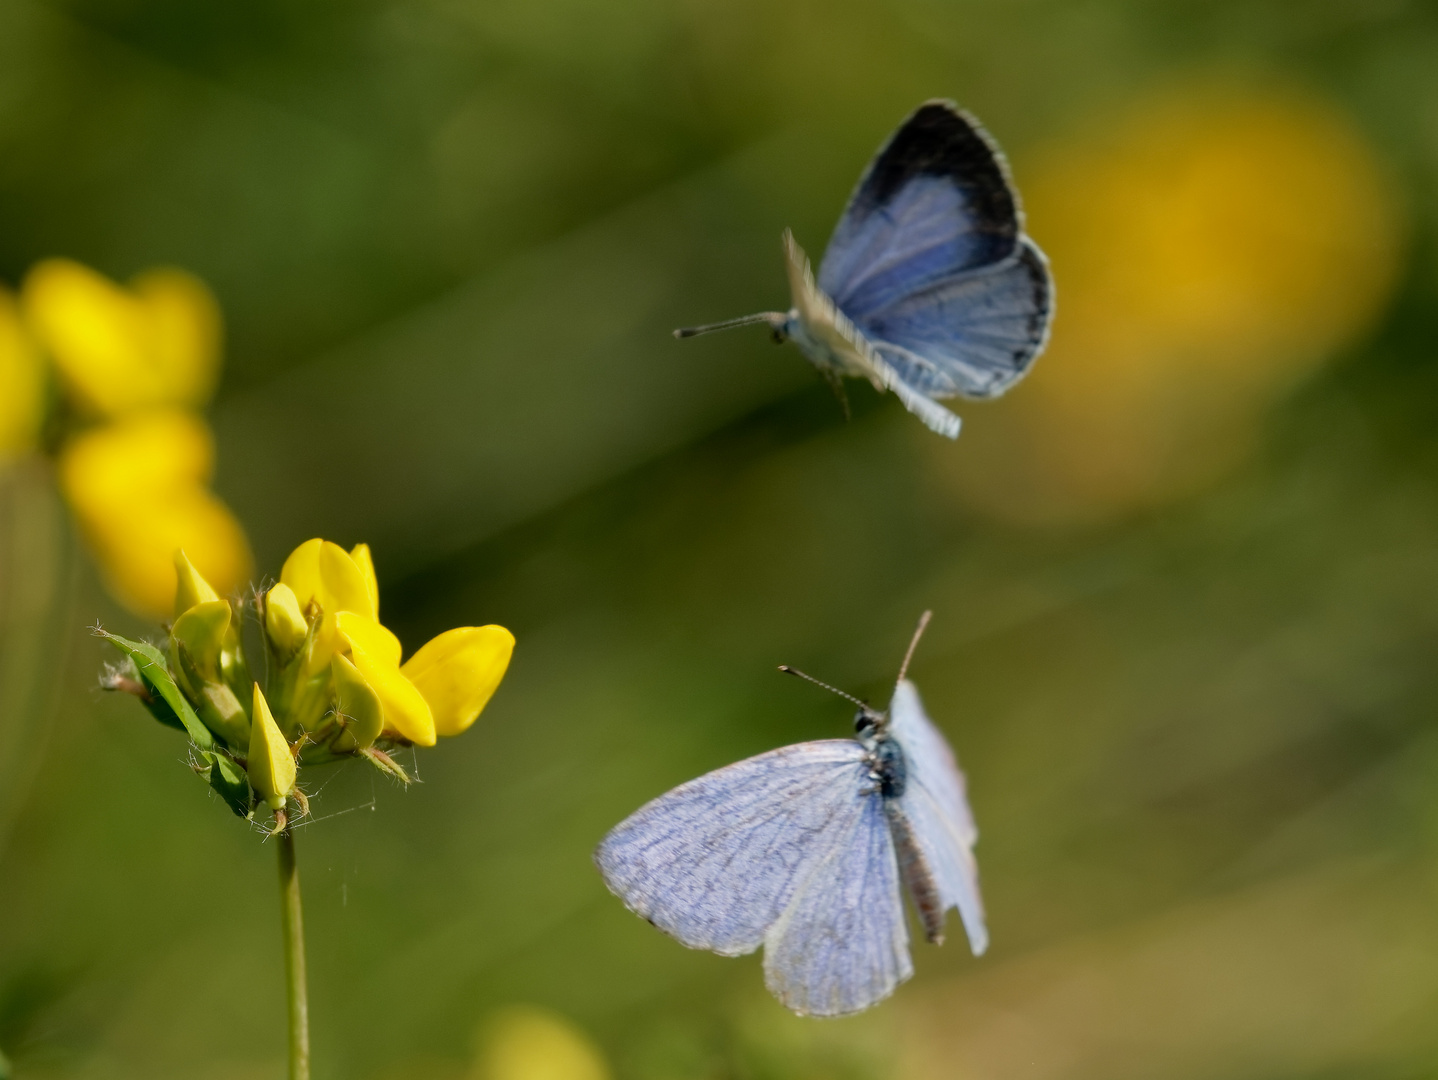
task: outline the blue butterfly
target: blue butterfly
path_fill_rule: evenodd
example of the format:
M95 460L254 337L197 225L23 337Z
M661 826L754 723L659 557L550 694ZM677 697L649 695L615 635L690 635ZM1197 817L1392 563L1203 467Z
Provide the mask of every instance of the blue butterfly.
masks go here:
M782 237L794 307L675 331L676 338L762 322L770 325L777 341L791 340L838 390L842 376L866 377L879 390L891 390L933 430L954 439L961 421L935 399L998 397L1023 376L1045 345L1053 312L1053 285L1044 253L1022 231L1022 213L1001 152L977 121L946 100L924 103L888 140L865 171L836 228L815 281L807 257L787 229Z
M596 849L595 860L608 888L636 913L689 947L731 956L751 953L763 944L766 985L784 1005L800 1015L835 1016L860 1012L886 997L913 972L899 882L907 885L928 942L941 943L947 909L958 908L974 955L983 953L989 943L972 850L978 835L966 796L965 780L943 736L927 717L914 684L905 678L908 663L929 616L926 612L905 658L888 712L880 713L857 699L856 738L813 741L777 749L709 773L649 802L612 830Z

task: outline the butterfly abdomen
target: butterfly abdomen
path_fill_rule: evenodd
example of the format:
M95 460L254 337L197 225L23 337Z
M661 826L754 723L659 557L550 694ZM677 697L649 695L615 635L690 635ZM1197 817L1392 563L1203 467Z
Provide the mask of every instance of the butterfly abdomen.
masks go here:
M945 906L939 892L936 880L915 839L909 819L897 799L886 799L884 804L901 876L909 890L924 929L926 940L932 944L942 944L944 939Z

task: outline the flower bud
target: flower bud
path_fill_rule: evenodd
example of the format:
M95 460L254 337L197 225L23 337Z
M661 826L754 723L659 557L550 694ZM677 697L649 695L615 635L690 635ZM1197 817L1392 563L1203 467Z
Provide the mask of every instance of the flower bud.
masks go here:
M293 590L283 583L278 583L266 594L265 607L265 626L268 637L276 655L283 661L294 655L306 637L308 626Z
M260 687L256 682L253 697L253 721L251 725L247 771L250 784L272 810L281 810L295 783L297 771L295 758L274 720Z
M200 719L208 729L236 748L243 748L249 740L250 722L239 699L225 680L225 650L237 640L231 628L232 613L228 601L218 599L194 604L175 621L170 636L171 668L181 689L194 706Z
M170 637L172 659L177 670L184 671L177 658L181 649L188 653L191 667L206 681L217 681L220 677L220 658L232 617L231 605L225 600L216 598L193 604L185 609L174 622Z
M174 556L177 581L174 612L176 616L181 615L197 604L221 599L216 591L195 568L183 550L176 550Z
M384 716L382 704L378 696L361 675L353 663L342 655L333 657L332 664L337 711L344 728L332 745L336 752L347 752L365 749L371 746L382 732Z

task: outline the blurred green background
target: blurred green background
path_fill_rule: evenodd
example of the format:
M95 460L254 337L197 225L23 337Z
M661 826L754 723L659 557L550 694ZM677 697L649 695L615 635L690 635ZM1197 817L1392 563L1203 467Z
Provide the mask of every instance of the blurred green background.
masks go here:
M216 487L248 527L261 576L310 535L373 545L387 621L410 648L450 625L501 622L519 638L509 677L473 731L415 759L423 783L403 792L358 769L310 777L316 818L300 832L318 1079L485 1077L488 1018L516 1003L552 1010L592 1037L613 1076L638 1080L1065 1080L1155 1077L1418 1078L1438 1072L1438 304L1438 7L1404 0L880 0L502 0L3 1L0 5L0 277L14 284L38 258L67 254L120 279L159 262L193 269L215 289L228 323ZM0 1044L22 1078L281 1077L283 1008L273 856L188 774L176 735L95 686L104 651L84 626L150 631L105 596L39 466L5 478L0 716ZM673 783L780 743L845 734L849 707L774 671L782 661L881 700L920 610L936 610L913 674L968 771L994 946L986 957L916 945L917 977L870 1015L826 1024L793 1019L765 995L757 961L689 952L629 914L603 889L588 854L608 826ZM939 441L890 399L852 385L852 423L794 350L774 350L759 330L676 344L669 328L784 304L779 232L790 225L816 258L856 176L891 127L927 96L954 97L1005 145L1059 285L1053 348L1004 402L967 406L958 443Z

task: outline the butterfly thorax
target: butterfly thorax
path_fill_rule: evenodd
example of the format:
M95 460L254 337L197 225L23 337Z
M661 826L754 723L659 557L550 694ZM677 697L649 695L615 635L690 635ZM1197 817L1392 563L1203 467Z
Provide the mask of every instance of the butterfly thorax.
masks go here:
M902 746L887 732L887 718L864 708L855 717L855 728L860 741L868 753L867 761L873 782L877 784L881 795L886 799L897 799L904 794L907 781L907 765Z
M798 311L789 312L789 318L777 332L781 338L791 340L815 367L842 375L860 377L866 376L868 372L856 363L856 354L852 345L834 331L833 327L806 321Z

